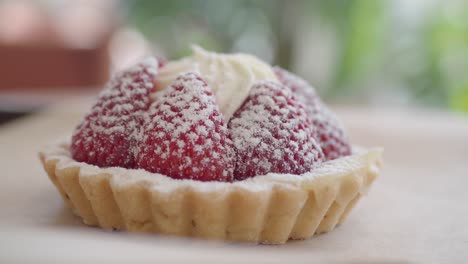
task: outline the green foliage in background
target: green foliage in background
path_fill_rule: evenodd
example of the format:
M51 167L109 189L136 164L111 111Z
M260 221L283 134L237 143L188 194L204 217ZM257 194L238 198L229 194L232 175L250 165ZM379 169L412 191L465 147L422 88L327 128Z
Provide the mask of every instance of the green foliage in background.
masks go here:
M208 49L227 52L240 51L255 53L269 62L289 68L294 64L292 53L298 39L296 27L319 20L326 22L337 41L333 71L328 80L324 95L330 99L346 100L351 93L354 98L372 101L373 96L380 94L395 94L407 99L409 103L468 112L468 2L462 0L434 1L432 7L416 22L400 21L399 14L409 8L404 5L398 12L398 2L387 0L333 0L325 1L311 0L259 0L255 1L243 0L234 1L222 0L176 0L168 1L134 0L121 2L128 12L129 21L146 35L148 39L155 43L166 52L169 57L174 58L189 54L189 43L197 43Z
M342 18L332 17L328 18L338 21L342 24L335 25L339 28L339 39L342 44L341 49L341 57L339 58L338 65L333 84L330 89L330 93L337 95L344 92L343 90L357 79L362 79L378 53L382 45L381 43L383 31L384 5L381 0L358 0L354 1L349 1L350 5L343 9L344 13L337 13Z

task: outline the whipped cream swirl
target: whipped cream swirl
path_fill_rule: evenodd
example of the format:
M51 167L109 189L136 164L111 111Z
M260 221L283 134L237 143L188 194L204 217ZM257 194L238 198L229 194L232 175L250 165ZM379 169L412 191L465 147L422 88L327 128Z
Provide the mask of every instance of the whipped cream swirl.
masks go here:
M277 80L272 68L267 64L254 56L245 54L221 54L207 51L197 46L192 46L193 55L179 60L170 62L160 69L157 79L157 88L160 90L164 89L172 83L181 74L192 71L198 73L208 84L211 88L221 111L224 116L226 121L230 119L235 112L242 104L249 94L252 85L258 81L265 80Z

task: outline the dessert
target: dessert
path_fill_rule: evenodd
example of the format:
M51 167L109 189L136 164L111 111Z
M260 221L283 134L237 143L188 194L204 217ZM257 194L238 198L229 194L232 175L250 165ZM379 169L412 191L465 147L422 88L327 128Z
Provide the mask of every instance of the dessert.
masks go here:
M92 108L75 130L71 138L52 144L40 152L40 158L47 173L69 207L87 224L112 229L272 244L281 244L290 239L304 239L333 229L342 222L379 173L382 149L366 149L352 146L340 122L320 99L313 88L297 76L278 67L272 67L252 56L241 54L218 54L195 47L193 56L176 61L161 62L154 58L148 58L131 68L116 74L100 94Z

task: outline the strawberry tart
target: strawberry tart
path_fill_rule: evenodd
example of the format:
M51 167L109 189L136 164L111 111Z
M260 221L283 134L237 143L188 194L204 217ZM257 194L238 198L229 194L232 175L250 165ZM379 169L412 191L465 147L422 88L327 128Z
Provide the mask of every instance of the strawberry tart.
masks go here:
M350 211L366 191L379 173L382 150L378 148L367 149L352 146L341 123L321 100L314 89L306 81L279 67L272 67L253 56L242 54L217 54L194 46L193 55L179 60L166 62L155 58L147 58L131 68L114 75L69 139L52 144L39 153L45 170L67 204L86 224L106 229L134 231L281 245L289 239L306 239L316 234L330 231L343 222Z

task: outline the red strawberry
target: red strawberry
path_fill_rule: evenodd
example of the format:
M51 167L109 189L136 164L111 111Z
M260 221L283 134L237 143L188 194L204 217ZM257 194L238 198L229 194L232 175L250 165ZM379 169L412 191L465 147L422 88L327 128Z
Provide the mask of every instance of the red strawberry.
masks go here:
M278 78L284 85L289 87L297 98L304 106L307 113L308 114L317 130L317 138L321 146L326 159L327 160L331 160L351 154L351 146L347 135L343 126L340 121L336 116L320 99L317 95L315 89L308 84L305 80L285 70L275 66L274 70Z
M254 85L244 104L237 111L229 122L229 126L236 150L238 163L235 172L236 179L240 180L258 175L264 175L270 172L277 173L303 174L313 169L313 167L321 162L323 155L321 148L314 138L314 129L302 106L293 96L291 90L278 82L270 81L263 81Z
M129 69L115 75L100 94L90 113L86 115L83 121L75 130L72 138L71 151L73 158L78 161L96 165L102 167L106 167L117 166L127 168L134 168L135 164L136 136L143 121L141 112L146 111L150 104L150 99L149 94L153 88L153 80L157 72L158 62L153 58L149 58Z
M326 160L332 160L344 156L351 155L352 151L351 144L344 128L341 122L335 114L323 103L319 99L313 104L309 104L309 111L311 114L312 121L317 130L317 136L325 156Z
M158 66L159 69L165 66L168 62L168 60L163 56L157 56Z
M187 73L178 77L174 83L162 92L151 107L149 117L143 133L144 140L138 158L138 167L152 172L159 173L178 179L191 179L203 181L232 181L235 161L235 157L229 133L222 115L206 82L195 73Z
M313 102L319 98L315 89L308 84L305 80L277 66L273 68L275 74L282 84L290 88L295 96L300 102L304 103Z

